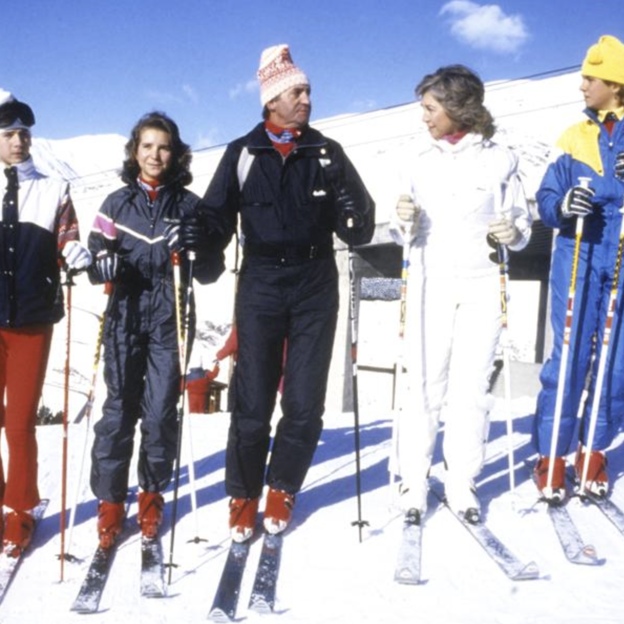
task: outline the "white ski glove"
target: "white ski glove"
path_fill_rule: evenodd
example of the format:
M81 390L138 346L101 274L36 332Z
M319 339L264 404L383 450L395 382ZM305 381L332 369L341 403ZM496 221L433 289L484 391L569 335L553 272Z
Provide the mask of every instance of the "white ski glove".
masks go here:
M69 241L64 246L61 253L65 260L67 267L72 270L79 271L87 268L92 262L92 256L88 249L79 242L77 241Z
M421 207L416 204L411 196L406 194L404 194L399 196L396 208L397 215L401 221L412 223L415 230L418 223L421 211Z
M511 220L502 217L501 219L491 222L488 227L488 235L494 238L497 243L508 246L517 243L521 236L521 234L517 227L513 224Z

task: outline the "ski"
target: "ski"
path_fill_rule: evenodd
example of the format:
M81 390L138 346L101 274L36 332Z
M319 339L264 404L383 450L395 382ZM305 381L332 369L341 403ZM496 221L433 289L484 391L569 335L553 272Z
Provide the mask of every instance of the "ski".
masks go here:
M585 544L575 524L570 515L566 504L555 504L545 501L547 505L547 511L560 543L566 557L571 563L586 565L596 565L600 563L595 549L592 545Z
M402 531L401 541L394 575L394 579L397 583L414 585L421 583L421 560L422 528L420 515L417 509L410 509L405 516Z
M276 589L279 571L283 541L283 535L280 533L274 535L265 532L263 540L262 548L251 595L248 608L258 613L266 614L273 612L275 603Z
M580 484L573 471L567 471L567 478L576 486L576 495L584 502L588 501L600 509L607 519L617 528L620 533L624 535L624 511L608 497L599 496L588 491L583 494L579 493Z
M620 533L624 535L624 511L609 498L596 496L590 493L586 493L580 498L583 500L588 500L599 509L612 524L617 528Z
M148 598L161 598L166 596L166 585L164 575L164 569L162 545L160 537L150 538L142 536L141 541L141 596Z
M437 488L431 488L434 494L447 508L451 513L472 536L479 544L487 555L496 563L509 579L515 581L539 579L539 569L535 562L524 563L481 521L475 524L469 523L450 508L445 498Z
M72 611L84 614L88 614L97 612L100 600L102 596L108 577L108 575L119 543L118 541L109 548L104 548L98 546L93 556L85 577L78 594L71 608Z
M570 515L567 507L567 503L557 503L551 502L546 499L541 500L547 504L547 514L550 519L564 553L569 562L582 565L597 565L600 563L595 548L591 545L585 544L575 523ZM527 462L526 466L535 482L534 466Z
M238 600L240 593L243 576L251 544L249 540L241 543L232 542L229 549L227 557L208 618L210 621L221 623L232 621L235 617Z
M0 603L1 603L17 571L24 556L28 554L28 550L15 557L11 557L5 552L0 553ZM35 530L49 503L49 499L43 499L33 510L32 514L35 521Z

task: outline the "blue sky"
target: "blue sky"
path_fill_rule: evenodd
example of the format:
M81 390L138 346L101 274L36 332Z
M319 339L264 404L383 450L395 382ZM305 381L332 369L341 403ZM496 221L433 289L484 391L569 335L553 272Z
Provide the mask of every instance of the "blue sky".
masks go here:
M289 43L294 60L312 79L313 119L392 106L413 101L413 88L422 76L442 65L461 62L475 69L484 80L514 79L579 65L587 48L605 33L624 39L624 0L536 0L500 1L493 5L480 1L390 0L274 0L267 2L244 0L16 0L3 3L0 42L0 86L32 105L37 118L34 135L56 140L86 134L117 133L126 136L136 120L148 110L164 110L178 122L184 139L196 148L225 143L248 131L259 120L261 110L255 74L262 49L278 43Z

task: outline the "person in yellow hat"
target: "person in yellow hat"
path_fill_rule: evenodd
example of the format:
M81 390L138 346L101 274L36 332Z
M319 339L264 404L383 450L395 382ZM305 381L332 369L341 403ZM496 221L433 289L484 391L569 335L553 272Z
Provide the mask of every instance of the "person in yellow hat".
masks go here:
M582 415L575 464L577 479L585 491L598 496L606 496L609 490L606 452L619 428L624 410L624 337L621 277L615 284L621 259L617 245L622 231L622 210L624 198L624 44L613 36L605 35L589 48L582 66L581 90L586 104L585 119L566 130L559 141L555 160L550 164L537 194L538 210L545 225L559 229L552 261L550 284L552 305L551 319L554 333L553 351L541 372L542 389L538 398L534 440L540 457L535 469L537 485L544 497L560 503L565 496L565 456L570 452L579 409ZM568 359L564 362L565 378L558 389L568 306L568 294L575 265L577 269ZM583 219L578 263L575 252L575 234L577 219ZM620 292L615 304L612 322L608 314L612 289L619 287ZM603 380L596 379L602 352L605 364ZM585 404L580 405L587 380L589 384ZM555 426L555 411L560 412L560 426ZM593 410L595 429L589 427Z

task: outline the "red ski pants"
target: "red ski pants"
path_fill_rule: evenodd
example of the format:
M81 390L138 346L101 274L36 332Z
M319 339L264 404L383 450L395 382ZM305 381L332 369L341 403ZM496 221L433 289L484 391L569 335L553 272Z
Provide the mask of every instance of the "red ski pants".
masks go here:
M0 392L4 400L0 402L0 425L4 426L9 455L7 477L5 481L3 463L0 457L0 500L8 507L15 510L28 510L37 505L40 500L37 483L37 457L36 424L37 408L41 393L46 371L53 329L51 325L41 325L15 329L0 328Z

